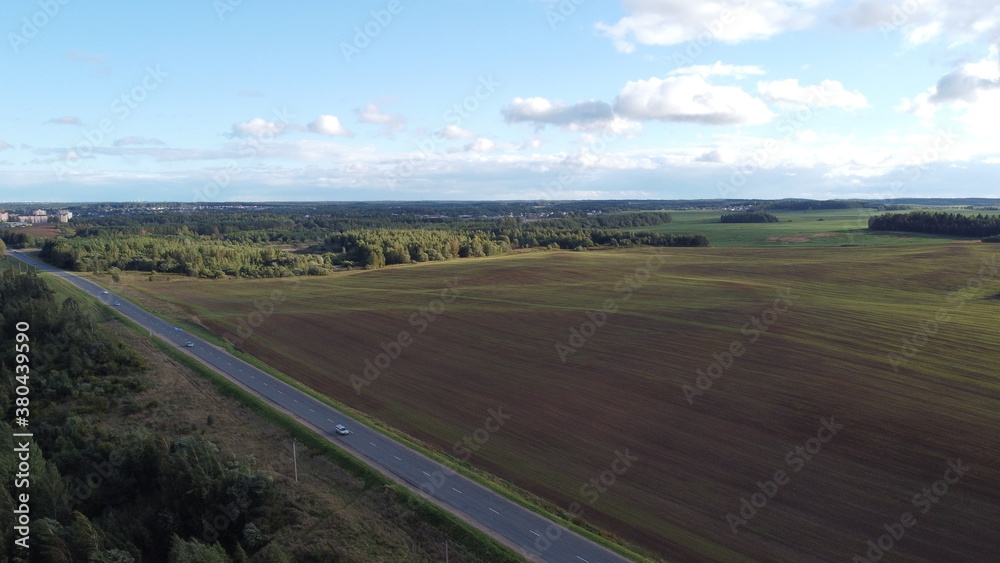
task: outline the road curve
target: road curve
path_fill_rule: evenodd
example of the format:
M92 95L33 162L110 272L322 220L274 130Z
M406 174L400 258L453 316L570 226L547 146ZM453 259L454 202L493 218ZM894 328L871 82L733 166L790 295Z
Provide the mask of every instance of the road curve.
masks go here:
M178 347L271 404L290 414L374 468L403 484L515 550L529 560L559 563L602 563L625 562L629 560L519 505L398 442L355 420L249 364L146 311L91 281L51 266L19 251L7 251L10 256L63 279L92 295L139 325ZM334 433L335 424L345 424L352 433L341 437ZM188 342L194 343L194 347L185 347Z

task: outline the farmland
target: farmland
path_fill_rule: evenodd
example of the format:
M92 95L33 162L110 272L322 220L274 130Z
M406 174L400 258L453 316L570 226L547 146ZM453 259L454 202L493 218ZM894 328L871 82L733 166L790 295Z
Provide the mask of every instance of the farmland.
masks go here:
M689 210L672 212L673 222L645 229L663 233L688 233L693 232L706 235L713 246L825 246L923 244L953 240L958 237L931 236L915 233L869 232L867 228L869 217L881 213L869 208L804 211L772 211L779 223L737 223L725 224L719 222L721 212L717 210ZM968 213L974 212L958 209L948 209L949 212Z
M169 276L125 276L126 289L147 306L238 341L240 348L310 387L542 497L557 508L581 502L584 519L668 560L847 560L861 553L907 510L917 518L890 550L895 558L935 560L985 559L1000 540L995 524L1000 518L997 364L1000 262L993 245L914 237L902 245L848 247L674 248L579 252L546 252L342 273L320 278L209 281ZM972 466L925 514L910 500L943 477L951 459ZM747 509L740 499L761 491L771 491L762 507ZM492 409L510 417L484 435L481 430ZM785 226L779 225L712 225L730 228Z

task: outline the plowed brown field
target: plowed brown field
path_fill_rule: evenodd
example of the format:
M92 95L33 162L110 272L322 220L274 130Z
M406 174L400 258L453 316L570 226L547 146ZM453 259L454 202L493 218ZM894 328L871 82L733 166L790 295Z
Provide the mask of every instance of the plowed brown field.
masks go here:
M654 251L557 252L419 265L298 280L132 281L143 298L167 301L219 334L235 338L239 321L262 321L239 346L257 358L338 401L372 415L448 453L459 454L454 444L466 437L483 438L469 461L562 507L581 502L583 518L669 560L851 561L892 530L905 532L886 551L883 561L995 561L1000 539L1000 298L1000 245L939 243L895 247L668 249L644 283L642 268ZM405 330L414 341L358 394L351 381ZM938 496L933 488L955 459L972 467ZM608 299L618 308L592 334L586 322ZM511 415L496 431L481 431L491 408ZM462 292L450 304L438 300L450 282ZM913 526L892 527L906 511L914 514ZM617 451L639 457L627 466L615 462ZM913 499L929 486L936 503ZM831 436L820 419L844 426ZM903 362L894 369L889 354Z

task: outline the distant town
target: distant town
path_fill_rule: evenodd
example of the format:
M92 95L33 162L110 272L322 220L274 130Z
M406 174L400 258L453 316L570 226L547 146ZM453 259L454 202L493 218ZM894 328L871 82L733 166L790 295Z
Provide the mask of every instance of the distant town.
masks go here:
M52 213L45 209L35 209L29 214L20 214L16 212L8 211L0 211L0 222L14 224L12 226L53 222L67 223L73 217L73 213L68 210L57 210Z

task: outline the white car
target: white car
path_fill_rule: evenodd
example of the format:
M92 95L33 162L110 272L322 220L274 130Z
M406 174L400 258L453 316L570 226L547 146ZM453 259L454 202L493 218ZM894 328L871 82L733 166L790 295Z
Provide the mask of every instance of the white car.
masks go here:
M105 290L101 292L103 293L101 294L108 295L109 293L109 291Z
M194 347L194 343L190 341L189 341L185 343L185 346L191 348L189 347Z
M335 426L335 430L337 434L341 435L345 435L350 434L350 431L343 425L339 424Z

